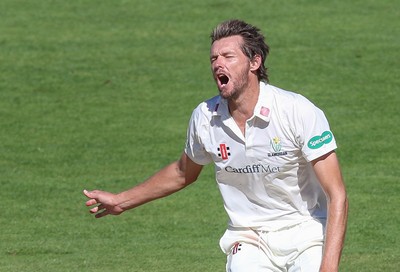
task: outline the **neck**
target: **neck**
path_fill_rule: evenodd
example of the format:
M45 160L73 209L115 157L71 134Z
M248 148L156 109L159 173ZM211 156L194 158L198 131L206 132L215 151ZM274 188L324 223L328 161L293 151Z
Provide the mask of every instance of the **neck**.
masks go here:
M258 80L248 85L246 89L243 91L239 97L233 99L229 99L228 102L229 110L231 115L235 120L237 122L244 122L253 116L255 106L256 106L258 99L260 89Z

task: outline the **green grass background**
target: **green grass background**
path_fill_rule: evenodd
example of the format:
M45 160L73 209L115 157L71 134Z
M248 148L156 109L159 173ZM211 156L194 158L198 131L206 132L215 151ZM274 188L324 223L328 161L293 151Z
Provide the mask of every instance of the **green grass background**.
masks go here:
M1 0L0 8L0 271L224 271L225 257L219 250L218 241L226 227L226 218L214 180L212 167L207 167L195 184L173 196L153 202L119 216L95 220L84 205L83 189L100 189L118 192L140 182L162 166L178 158L184 146L186 127L192 109L201 101L217 94L209 69L209 34L215 25L225 19L240 18L258 26L263 30L271 47L271 54L267 63L272 84L304 94L325 110L338 142L338 150L351 204L346 244L340 271L396 271L400 265L399 215L399 150L399 135L400 37L399 32L400 4L395 0L315 1L295 1L161 0L68 1L54 0Z

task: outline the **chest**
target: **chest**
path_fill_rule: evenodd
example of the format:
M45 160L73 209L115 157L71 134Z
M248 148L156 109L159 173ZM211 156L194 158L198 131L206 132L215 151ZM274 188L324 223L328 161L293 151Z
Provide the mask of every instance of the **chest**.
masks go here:
M229 166L239 170L248 166L258 168L252 165L261 165L269 168L264 170L272 171L279 169L281 170L297 164L301 156L301 151L297 145L295 140L295 136L281 123L276 121L267 122L254 118L244 124L245 132L232 120L224 120L226 121L217 120L211 123L209 128L204 136L203 142L206 150L211 156L217 168L221 169Z

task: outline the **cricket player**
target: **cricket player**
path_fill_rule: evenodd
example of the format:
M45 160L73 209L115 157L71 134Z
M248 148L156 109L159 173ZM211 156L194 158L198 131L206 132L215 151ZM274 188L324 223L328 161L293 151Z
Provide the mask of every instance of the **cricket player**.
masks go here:
M324 272L337 272L344 243L347 220L348 202L344 183L335 150L337 145L324 113L306 98L298 94L284 90L269 84L265 62L269 49L264 37L258 28L240 20L230 20L221 23L212 31L210 56L211 70L219 91L218 95L199 104L192 114L188 128L186 146L180 159L160 170L144 182L130 189L117 194L96 190L83 192L90 199L85 203L98 218L111 214L116 215L153 200L170 195L196 181L204 165L214 163L217 182L229 220L227 229L220 241L220 247L227 256L226 271L237 272L289 271Z

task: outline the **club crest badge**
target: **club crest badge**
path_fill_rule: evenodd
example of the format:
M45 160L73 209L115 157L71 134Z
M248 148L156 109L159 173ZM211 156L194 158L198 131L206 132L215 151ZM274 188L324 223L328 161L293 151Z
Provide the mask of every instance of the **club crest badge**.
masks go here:
M275 137L270 140L270 142L271 146L274 152L272 153L268 153L269 158L270 157L281 156L287 155L287 153L286 151L282 151L282 146L281 139L279 137Z
M273 137L275 138L271 139L271 146L275 152L280 152L282 147L281 145L281 141L279 137Z

